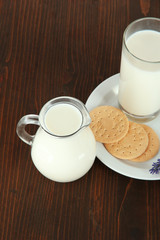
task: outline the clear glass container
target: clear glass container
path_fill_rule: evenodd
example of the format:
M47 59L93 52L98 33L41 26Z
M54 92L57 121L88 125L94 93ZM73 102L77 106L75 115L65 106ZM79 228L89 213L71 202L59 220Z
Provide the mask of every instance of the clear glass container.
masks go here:
M89 126L91 121L89 114L86 108L82 102L75 98L69 97L58 97L47 102L42 108L39 115L31 114L25 116L21 118L17 125L17 133L21 140L30 145L31 145L31 154L32 160L37 169L46 177L52 180L60 182L68 182L76 180L80 178L89 171L93 164L95 159L96 153L96 142L93 134ZM50 110L54 110L56 106L57 110L56 115L52 114L48 114L48 117L51 124L57 117L58 121L57 123L61 128L61 124L65 124L61 129L65 128L72 127L72 123L77 123L76 117L78 117L78 127L68 133L58 135L51 131L50 127L47 126L46 122L46 118L47 114ZM31 136L24 128L29 124L35 124L39 126L38 130L34 136ZM64 118L64 115L65 110L67 114ZM65 121L69 121L67 126Z

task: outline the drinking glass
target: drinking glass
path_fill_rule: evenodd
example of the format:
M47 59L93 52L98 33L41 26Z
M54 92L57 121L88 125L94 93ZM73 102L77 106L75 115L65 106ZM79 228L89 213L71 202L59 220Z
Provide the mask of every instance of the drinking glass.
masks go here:
M150 18L146 17L146 18L139 19L133 22L128 26L124 32L123 37L120 72L119 89L118 99L120 107L125 113L131 117L138 119L146 120L150 120L157 116L160 111L160 19L156 18Z

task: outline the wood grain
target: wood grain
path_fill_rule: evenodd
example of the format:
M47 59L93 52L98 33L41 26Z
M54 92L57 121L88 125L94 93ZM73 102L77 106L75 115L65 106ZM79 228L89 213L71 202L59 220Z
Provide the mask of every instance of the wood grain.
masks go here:
M50 181L41 175L33 165L30 155L30 147L19 140L16 134L16 124L22 116L29 113L38 114L43 104L52 98L63 95L73 96L85 102L96 86L108 77L119 72L122 36L125 28L132 21L138 18L146 16L160 17L160 0L154 0L83 0L0 0L0 151L1 155L0 160L0 239L5 240L57 240L68 239L85 240L110 239L115 240L136 239L156 240L160 239L160 181L151 182L132 179L120 175L106 167L97 158L91 170L81 179L72 183L62 184Z

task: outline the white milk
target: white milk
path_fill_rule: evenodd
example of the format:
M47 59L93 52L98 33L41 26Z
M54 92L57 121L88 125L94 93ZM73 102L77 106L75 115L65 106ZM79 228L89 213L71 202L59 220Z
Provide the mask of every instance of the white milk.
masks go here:
M40 127L37 132L35 138L33 142L31 151L32 159L36 167L43 175L52 180L60 182L66 182L73 181L83 176L90 169L94 162L96 153L96 142L93 134L89 126L85 127L77 131L80 128L83 120L81 112L75 107L71 105L67 104L57 104L49 109L45 116L45 122L47 129L54 134L61 135L63 136L74 133L76 131L76 133L70 136L62 137L56 137L50 134L49 134Z
M155 31L149 30L144 30L135 33L129 37L126 44L130 52L139 59L134 58L133 56L128 54L126 50L123 45L121 61L120 79L119 92L119 102L124 109L130 113L136 115L148 115L152 114L156 112L160 109L160 37L160 33ZM159 63L149 63L152 62L159 62Z
M62 136L69 135L75 132L81 127L82 121L82 115L78 109L72 105L68 104L66 104L60 103L62 104L58 104L50 108L47 112L45 118L45 123L46 127L49 131L55 135Z

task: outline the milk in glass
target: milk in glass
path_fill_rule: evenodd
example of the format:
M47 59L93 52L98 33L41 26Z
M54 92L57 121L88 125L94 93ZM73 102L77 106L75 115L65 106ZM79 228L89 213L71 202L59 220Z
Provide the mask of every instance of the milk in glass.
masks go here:
M123 45L122 53L121 60L120 79L119 86L119 102L123 109L132 114L142 116L150 115L157 112L160 108L160 34L158 31L148 30L142 30L134 33L129 37Z

